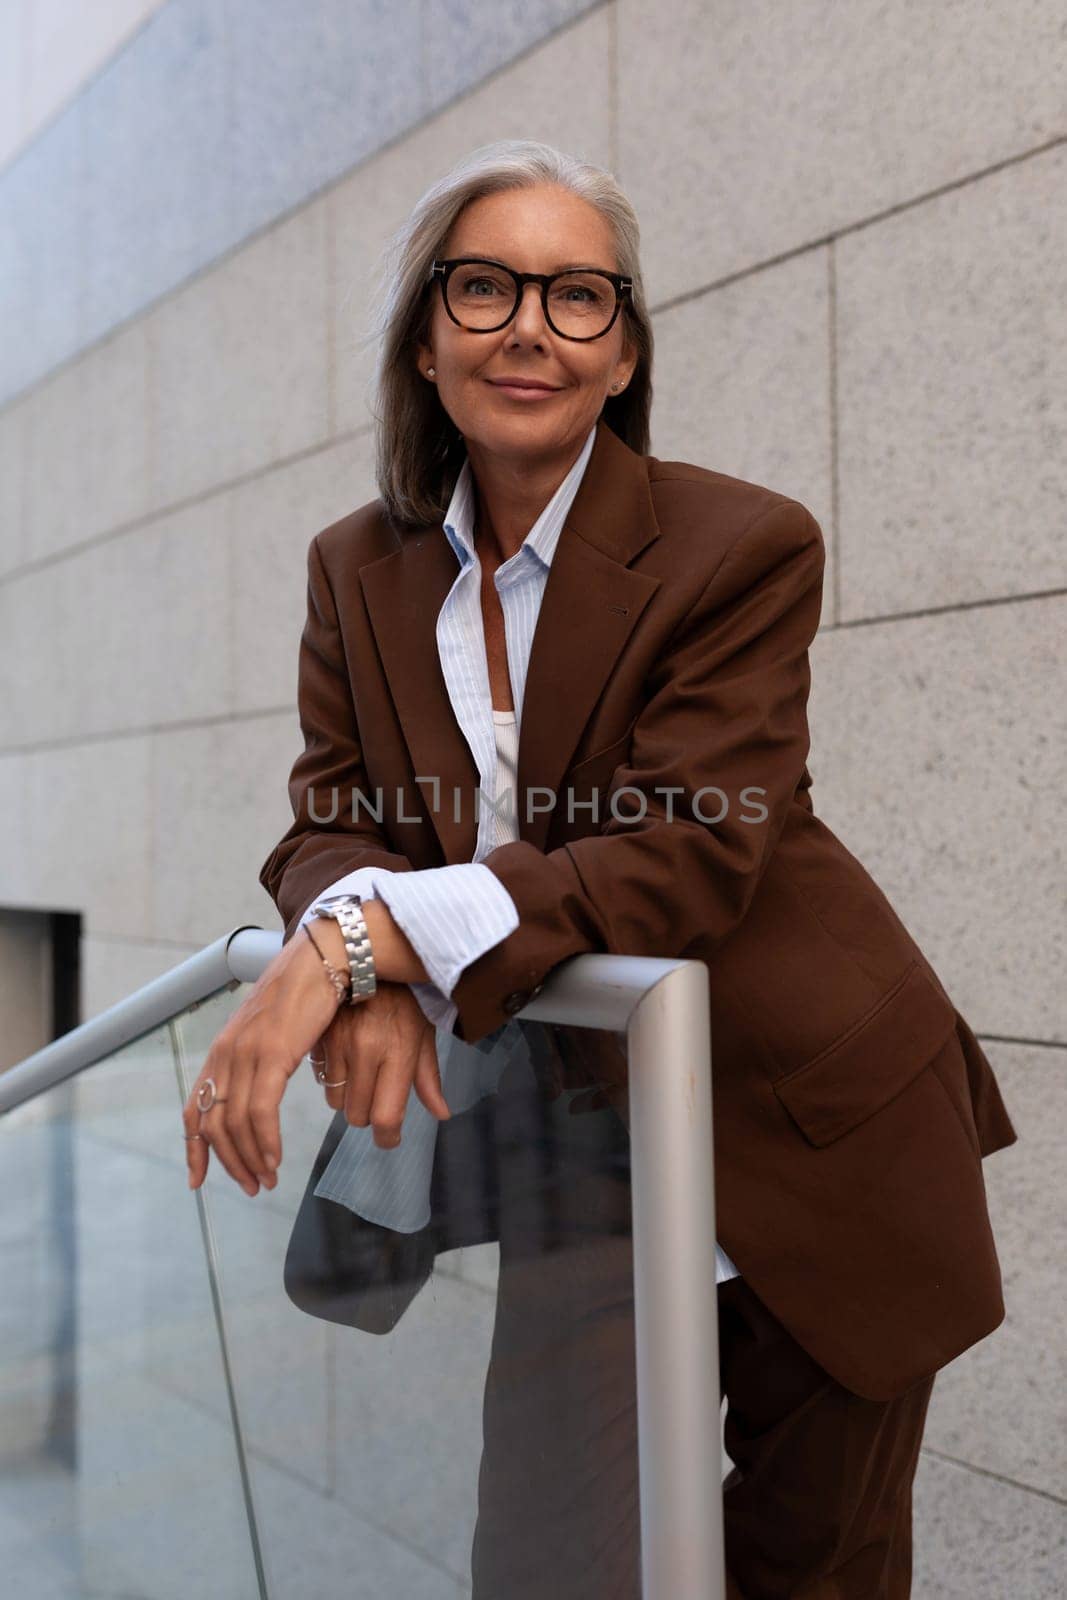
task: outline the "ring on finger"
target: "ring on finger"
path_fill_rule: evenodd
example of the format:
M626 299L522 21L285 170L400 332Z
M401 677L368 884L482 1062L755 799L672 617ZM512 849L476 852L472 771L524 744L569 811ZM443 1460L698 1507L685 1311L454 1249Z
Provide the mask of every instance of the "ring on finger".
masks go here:
M198 1087L196 1093L196 1101L198 1109L203 1113L209 1111L216 1104L225 1103L226 1097L218 1096L216 1080L209 1075Z
M347 1082L347 1078L331 1082L326 1080L325 1074L327 1070L325 1060L320 1063L316 1061L314 1064L316 1069L315 1073L317 1081L326 1088L333 1088L344 1086Z

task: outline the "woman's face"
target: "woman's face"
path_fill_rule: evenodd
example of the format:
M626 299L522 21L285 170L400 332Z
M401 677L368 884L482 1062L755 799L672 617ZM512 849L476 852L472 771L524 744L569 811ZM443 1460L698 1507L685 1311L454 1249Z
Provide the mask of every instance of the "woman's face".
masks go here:
M606 397L621 393L636 366L636 351L625 349L625 312L621 309L607 335L583 343L557 335L546 322L537 285L527 284L515 317L503 328L490 333L464 330L449 318L438 282L431 288L434 303L428 343L418 346L418 369L439 391L441 403L469 445L492 455L517 458L553 457L578 448L601 413ZM548 273L577 264L618 271L610 225L594 207L568 191L551 184L490 194L470 203L458 217L439 255L443 258L472 255L498 261L520 272ZM490 381L504 376L533 378L553 386L556 392L536 400L519 400Z

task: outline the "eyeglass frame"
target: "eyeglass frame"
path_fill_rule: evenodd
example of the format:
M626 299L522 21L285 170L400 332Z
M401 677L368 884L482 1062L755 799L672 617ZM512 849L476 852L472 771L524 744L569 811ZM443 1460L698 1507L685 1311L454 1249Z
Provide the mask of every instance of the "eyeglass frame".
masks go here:
M451 320L464 331L487 333L500 331L510 323L519 311L526 284L532 282L540 286L542 309L547 324L557 336L576 342L591 342L606 335L616 323L620 309L628 302L632 309L633 280L620 274L597 268L574 268L552 274L520 273L505 264L492 258L465 256L457 258L433 259L427 282L440 281L444 307ZM516 287L515 302L511 311L501 323L491 328L470 329L457 318L448 301L447 282L456 266L465 264L483 264L499 268L511 277ZM592 273L608 278L615 290L616 302L610 320L599 333L587 336L569 335L555 327L548 310L548 287L558 278L571 276L577 271Z

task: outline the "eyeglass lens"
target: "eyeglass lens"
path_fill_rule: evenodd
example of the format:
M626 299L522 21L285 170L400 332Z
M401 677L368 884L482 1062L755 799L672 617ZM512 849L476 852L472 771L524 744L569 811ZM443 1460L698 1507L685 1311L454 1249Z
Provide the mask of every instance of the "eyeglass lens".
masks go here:
M489 263L478 262L462 264L453 269L447 281L448 306L459 321L469 329L487 331L503 325L516 306L516 282L505 272ZM564 336L585 338L594 336L607 327L616 308L616 293L610 280L595 273L578 271L559 276L549 285L548 306L550 323Z

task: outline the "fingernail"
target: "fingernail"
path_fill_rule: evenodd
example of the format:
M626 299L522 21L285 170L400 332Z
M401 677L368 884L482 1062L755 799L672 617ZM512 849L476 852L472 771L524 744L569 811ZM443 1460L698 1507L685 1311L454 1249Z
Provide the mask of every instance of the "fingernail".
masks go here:
M266 1154L264 1159L266 1167L270 1172L274 1172L277 1167L277 1162L272 1154Z

